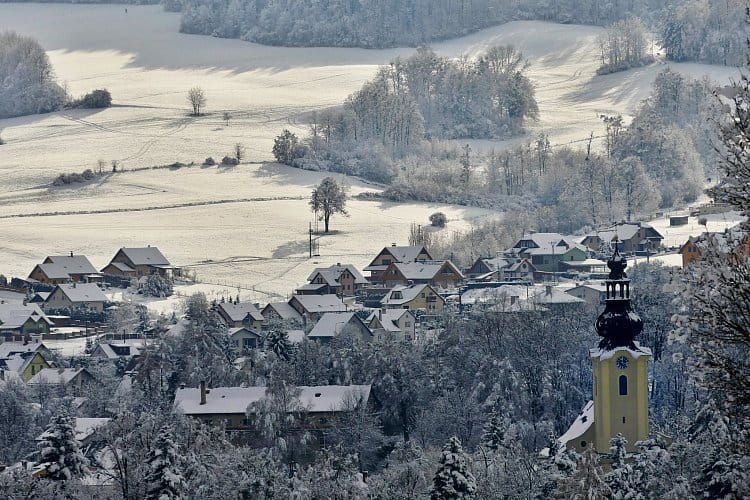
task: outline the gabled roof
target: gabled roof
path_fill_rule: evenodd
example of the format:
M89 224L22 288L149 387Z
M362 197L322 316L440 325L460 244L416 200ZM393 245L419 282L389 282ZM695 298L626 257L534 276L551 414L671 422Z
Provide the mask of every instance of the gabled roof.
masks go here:
M594 406L593 401L589 401L581 412L565 433L559 437L558 441L565 446L569 441L570 442L579 438L594 424Z
M551 305L554 304L569 304L584 303L585 300L574 296L556 287L548 286L545 289L537 293L533 297L533 301L539 304Z
M373 260L369 266L364 269L366 270L370 270L370 268L379 269L383 266L376 266L375 263L376 259L385 253L392 255L394 262L404 262L402 263L414 262L421 253L424 253L428 256L428 260L432 258L424 246L420 245L412 246L395 246L384 247Z
M20 328L30 319L35 322L43 321L50 325L54 324L52 322L39 307L37 304L29 304L25 305L16 303L0 303L0 330L12 330ZM0 353L2 353L4 343L0 344Z
M170 263L157 247L150 247L134 248L124 248L119 249L132 261L134 265L166 266L170 266Z
M573 249L577 249L583 252L587 252L587 248L584 245L569 241L564 245L555 244L526 249L524 252L530 255L563 255Z
M505 268L513 261L505 257L497 257L489 258L485 258L481 259L482 261L490 270L495 271Z
M266 387L215 387L206 393L206 404L200 405L200 388L194 388L176 389L174 405L175 409L187 415L212 414L246 414L248 407L253 403L260 402L266 395ZM347 386L332 385L328 386L300 386L299 404L307 411L316 413L349 410L351 402L366 403L370 398L371 385L351 385ZM288 411L299 411L300 407L295 406Z
M407 303L415 298L427 288L433 289L427 284L418 284L409 286L401 285L394 287L385 295L381 301L382 304L398 305ZM394 298L394 295L399 295L395 292L400 292L402 298Z
M339 285L339 280L341 275L344 271L348 271L354 278L355 284L367 284L368 280L364 277L356 267L350 264L346 264L342 265L338 264L323 268L315 268L308 278L308 281L312 281L319 273L328 285L333 286Z
M384 310L380 310L372 312L366 321L368 325L371 325L373 321L377 320L382 326L385 331L390 332L399 332L401 331L398 325L398 322L403 315L407 314L413 316L413 313L407 309L388 309Z
M128 358L140 355L140 351L139 348L133 345L121 343L99 343L94 351L99 350L109 359Z
M218 306L233 322L242 321L249 315L254 321L263 321L264 319L261 313L254 304L247 302L234 304L230 302L228 303L219 303Z
M510 302L514 296L518 301L525 301L528 295L528 287L519 285L504 285L497 287L475 288L466 290L461 296L461 304L467 305L486 304L492 304Z
M261 314L265 314L269 310L273 310L280 316L282 320L298 320L302 318L299 312L286 302L273 302L275 303L270 303L265 306Z
M461 271L450 261L427 261L423 262L397 263L391 264L408 280L430 280L435 278L444 266L449 266L459 277L463 277Z
M569 293L574 290L582 288L587 288L601 292L606 292L606 285L601 282L586 282L573 287L568 289L565 293Z
M51 279L69 279L71 274L97 274L97 271L85 255L68 255L66 256L48 256L43 263L38 265L45 275Z
M48 352L47 348L42 342L38 342L5 341L5 342L0 343L0 358L4 358L17 353L35 352L39 351L44 352Z
M82 373L89 373L85 368L43 368L26 383L31 385L40 384L67 384Z
M335 295L328 294L326 295L294 295L290 300L290 304L294 301L298 302L306 312L311 313L338 312L344 312L348 309L341 299Z
M261 336L259 333L252 329L245 327L235 327L237 328L232 328L228 329L228 333L229 337L233 337L237 334L245 332L250 334L255 337L260 338Z
M324 313L307 336L310 338L323 337L335 337L350 324L356 323L365 329L369 331L369 327L353 312L344 312L340 313Z
M56 286L72 303L94 302L106 302L109 300L95 283L78 283L76 284L61 284ZM54 289L52 293L54 294Z
M590 233L586 236L589 237L598 236L602 241L611 242L615 236L621 241L631 240L638 232L641 228L645 228L653 232L655 234L651 238L663 239L663 236L655 229L650 225L639 223L619 223L595 232Z
M135 269L124 263L120 262L112 262L105 267L105 269L110 266L110 265L123 272L135 272Z
M574 238L569 236L565 236L559 233L548 233L538 232L525 234L514 246L514 248L537 248L566 245L571 246L576 242ZM530 240L535 245L525 245L521 243Z
M74 427L76 440L80 442L85 440L93 434L99 428L107 424L112 419L108 418L93 418L75 417L75 422ZM36 438L38 441L50 436L50 431L46 431Z

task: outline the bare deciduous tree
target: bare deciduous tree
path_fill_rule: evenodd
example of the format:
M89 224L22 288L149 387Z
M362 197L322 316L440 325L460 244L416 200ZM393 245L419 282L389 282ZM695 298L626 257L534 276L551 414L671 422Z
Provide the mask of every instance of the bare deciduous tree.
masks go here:
M245 147L240 143L236 143L233 150L234 152L235 157L238 163L241 162L245 155Z
M200 116L202 110L206 105L207 99L204 90L200 87L195 86L189 90L187 98L192 107L193 112L191 113L195 116Z

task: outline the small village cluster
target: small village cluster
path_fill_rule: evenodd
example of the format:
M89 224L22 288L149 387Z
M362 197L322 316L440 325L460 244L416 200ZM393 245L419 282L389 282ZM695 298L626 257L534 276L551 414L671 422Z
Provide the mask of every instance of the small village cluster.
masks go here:
M659 251L663 237L648 224L623 223L581 238L554 233L528 233L500 255L478 259L463 271L449 260L435 260L425 246L385 246L362 271L347 263L312 269L306 283L295 289L289 300L262 305L230 298L215 299L210 308L223 326L236 358L235 365L241 370L249 353L267 350L270 331L282 331L291 345L308 340L327 344L342 336L352 336L361 341L427 342L437 335L444 313L459 315L476 309L505 313L562 308L601 308L615 292L608 286L607 259L616 249L625 256L650 255ZM0 290L0 383L18 382L37 387L62 387L80 405L85 404L87 392L97 379L86 367L61 367L58 355L45 345L45 341L87 336L87 355L100 363L118 362L123 368L120 390L127 391L140 357L159 342L159 336L180 331L190 319L174 317L171 324L160 331L152 326L135 333L109 331L108 315L120 307L105 293L112 288L156 276L172 280L181 276L183 270L172 265L157 247L121 248L99 272L84 255L49 256L33 268L26 280L14 279ZM178 387L174 399L175 410L208 423L222 426L228 434L246 440L251 427L247 417L247 407L264 399L267 387L210 387L204 381L197 387ZM338 415L372 403L370 385L298 387L308 427L321 430L336 425ZM585 450L587 441L606 439L592 433L594 403L590 403L563 439L576 449ZM706 243L728 240L727 234L708 234L688 240L679 250L686 265L698 260ZM95 438L97 428L108 422L109 418L75 418L76 436L83 444ZM642 435L645 429L642 415L633 415L634 434ZM750 242L744 239L740 247L726 250L750 255ZM26 464L37 476L45 475L44 464ZM642 373L650 356L633 364ZM646 413L643 396L639 391L637 408ZM629 349L628 355L638 361L639 350ZM602 364L612 356L601 351Z

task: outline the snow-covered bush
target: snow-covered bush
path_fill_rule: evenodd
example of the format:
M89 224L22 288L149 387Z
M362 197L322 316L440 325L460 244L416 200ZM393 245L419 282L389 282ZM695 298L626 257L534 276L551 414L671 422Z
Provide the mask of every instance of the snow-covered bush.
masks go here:
M170 278L161 276L157 274L154 274L141 278L138 282L137 288L139 293L146 296L157 297L170 297L173 293L173 282Z

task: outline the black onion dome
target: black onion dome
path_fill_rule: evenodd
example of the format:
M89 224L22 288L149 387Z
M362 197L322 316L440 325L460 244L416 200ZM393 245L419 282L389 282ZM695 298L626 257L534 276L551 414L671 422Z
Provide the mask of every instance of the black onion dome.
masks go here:
M625 347L636 350L637 348L634 342L635 337L639 335L643 328L643 321L631 307L629 288L630 283L624 271L627 266L627 261L619 253L617 241L615 241L615 250L607 265L610 271L606 284L607 292L606 308L597 319L596 326L597 332L602 338L599 345L600 348L610 350L619 347Z

